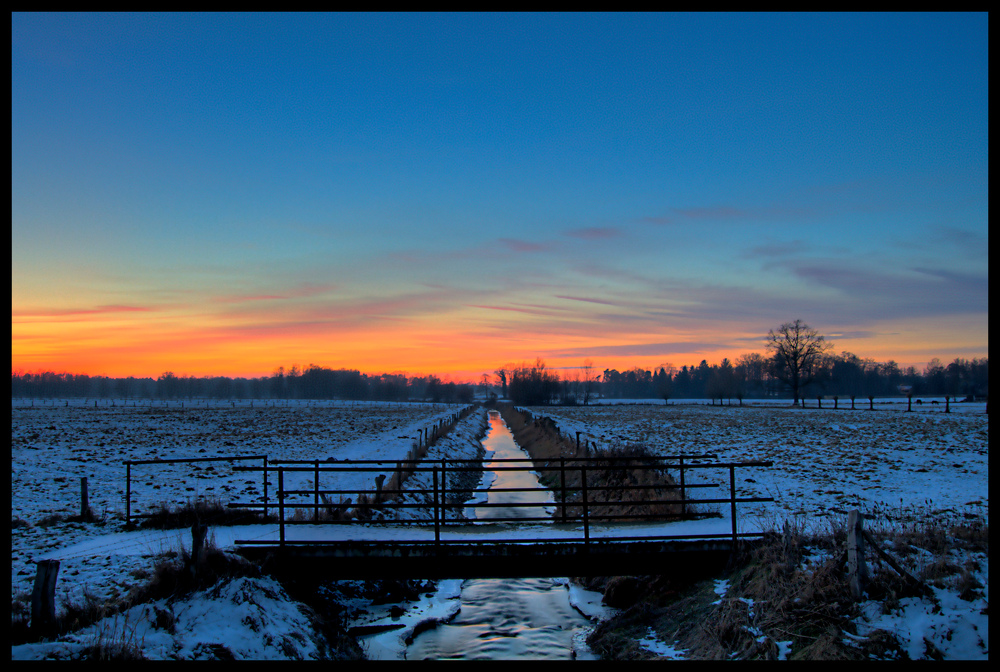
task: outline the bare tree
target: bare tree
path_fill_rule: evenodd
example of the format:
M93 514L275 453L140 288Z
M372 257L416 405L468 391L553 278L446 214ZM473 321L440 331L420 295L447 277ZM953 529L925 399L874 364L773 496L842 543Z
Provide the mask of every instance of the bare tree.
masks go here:
M672 395L673 391L673 378L677 370L673 363L665 362L659 366L658 374L654 376L654 386L659 397L665 399L665 405L669 403L669 399Z
M778 331L770 330L766 339L766 349L773 353L772 360L774 375L792 388L793 396L793 405L798 405L801 390L815 378L824 353L832 348L832 344L826 342L823 336L800 320L794 322L782 324Z
M511 373L513 369L513 365L508 363L497 368L494 372L498 383L501 387L501 398L507 398L507 388Z
M767 371L767 361L760 353L745 353L735 360L738 378L741 383L741 388L746 396L764 395L765 378Z
M582 396L584 405L588 405L590 399L596 386L596 378L593 373L594 367L592 360L588 358L584 360L581 369L583 375Z

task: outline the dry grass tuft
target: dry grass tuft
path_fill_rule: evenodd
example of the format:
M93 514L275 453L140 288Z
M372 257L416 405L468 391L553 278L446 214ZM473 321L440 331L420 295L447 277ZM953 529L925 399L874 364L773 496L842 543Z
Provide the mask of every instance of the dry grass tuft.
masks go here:
M227 525L225 526L258 524L264 522L277 522L277 518L270 515L266 517L261 513L250 509L229 508L217 498L189 501L183 506L172 508L167 503L159 503L152 514L139 520L137 527L141 529L170 529L190 527L196 524Z
M790 659L827 660L907 659L908 654L893 634L881 630L859 638L851 621L859 615L847 584L844 522L831 519L827 529L809 534L792 521L781 534L772 532L757 542L747 543L731 558L729 570L714 577L728 579L728 591L721 598L714 593L715 581L691 574L687 586L673 594L653 589L665 577L647 577L631 591L637 602L596 629L587 642L603 656L616 659L632 659L636 654L629 642L642 638L650 626L662 640L677 643L691 659L775 659L779 654L778 642L790 643ZM936 552L917 546L911 556L902 560L902 566L932 584L958 591L967 600L982 598L982 586L973 573L979 571L979 562L969 559L961 567L948 552L958 546L971 549L982 548L988 553L988 525L981 521L970 521L960 530L961 523L918 526L915 522L893 532L888 526L877 530L879 547L891 550L898 564L901 559L894 549L924 542ZM924 594L925 586L901 575L872 551L866 555L870 574L865 599L881 602L884 614L898 607L902 598ZM940 656L940 651L928 649L928 657ZM645 620L636 618L636 614L646 614Z
M577 458L586 457L599 458L587 469L588 509L593 519L618 520L637 520L629 516L648 516L652 519L669 519L681 516L680 494L676 483L666 470L658 468L661 462L655 459L656 453L643 444L618 444L606 449L589 452L586 445L577 446L576 441L561 434L558 427L549 417L535 417L508 405L499 409L515 440L531 457L543 485L559 493L565 483L567 495L565 511L561 505L555 508L554 518L579 518L582 514L582 471ZM705 515L688 506L685 513L689 516Z

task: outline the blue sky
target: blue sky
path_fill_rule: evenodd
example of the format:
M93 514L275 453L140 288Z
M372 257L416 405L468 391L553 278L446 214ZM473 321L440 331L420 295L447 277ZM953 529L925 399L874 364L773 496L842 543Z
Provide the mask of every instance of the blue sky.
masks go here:
M14 15L12 21L12 365L154 375L160 371L257 375L291 363L475 375L503 363L544 357L554 366L575 366L588 355L599 368L683 364L760 350L767 330L799 317L826 334L838 350L912 364L988 354L988 17L984 14L172 15Z

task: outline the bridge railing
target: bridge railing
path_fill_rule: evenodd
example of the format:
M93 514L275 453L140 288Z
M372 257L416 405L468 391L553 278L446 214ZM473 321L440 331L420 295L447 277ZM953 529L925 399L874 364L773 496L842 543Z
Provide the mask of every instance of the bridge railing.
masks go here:
M248 508L263 508L263 515L267 515L268 487L268 461L266 455L244 455L240 456L207 457L134 460L125 460L123 463L126 469L125 513L127 526L131 524L132 519L149 518L158 514L132 514L133 499L132 484L133 479L132 472L133 466L146 465L157 467L162 467L167 465L212 462L236 462L252 460L262 460L262 466L248 469L239 467L233 467L233 471L261 471L263 475L263 503L255 503L248 505Z
M582 523L584 544L591 542L591 522L675 521L705 516L691 505L729 505L731 531L717 534L636 536L636 540L731 537L734 544L739 537L760 535L737 531L737 504L774 501L769 497L736 497L736 468L773 466L771 461L714 462L715 454L627 457L558 458L540 466L532 459L448 460L405 460L303 461L271 462L265 467L277 475L277 503L270 506L279 513L279 544L286 544L286 525L321 524L434 525L434 544L451 543L441 537L442 527L477 524L456 512L467 507L542 508L542 516L495 517L482 522L543 522ZM455 475L483 471L547 472L547 486L471 488L457 480ZM692 470L728 471L728 497L691 498L691 490L726 487L721 483L691 483L684 475ZM378 487L374 494L355 487L320 488L322 474L375 474ZM391 470L430 474L430 482L418 488L382 489L387 472ZM469 501L475 494L502 493L536 493L547 490L553 494L548 501ZM647 475L648 483L606 483L609 469ZM307 474L314 476L311 489L285 488L285 475ZM516 541L530 543L579 540L546 536ZM343 501L343 495L360 497L352 516L345 515L353 500ZM294 515L290 519L285 515L287 509L313 511L311 516ZM229 507L259 506L259 503L232 502ZM661 477L672 470L680 475L672 481ZM636 496L633 491L652 491L651 497ZM403 501L403 495L413 495L424 501ZM422 514L406 515L406 510L421 510ZM258 471L253 467L236 467L241 471ZM543 511L554 508L556 516ZM311 496L312 502L301 499Z

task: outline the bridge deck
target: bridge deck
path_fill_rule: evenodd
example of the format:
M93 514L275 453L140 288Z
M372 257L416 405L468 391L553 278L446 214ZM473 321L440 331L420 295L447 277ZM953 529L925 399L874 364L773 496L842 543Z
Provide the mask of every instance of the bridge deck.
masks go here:
M732 550L731 523L724 518L676 523L608 524L591 527L586 541L581 524L520 524L516 525L486 524L441 527L438 543L433 526L383 527L372 525L313 525L287 526L285 545L279 543L277 526L254 539L239 539L236 543L243 555L259 558L267 556L286 568L318 570L343 579L380 578L468 578L534 576L585 576L663 573L686 564L724 563Z

